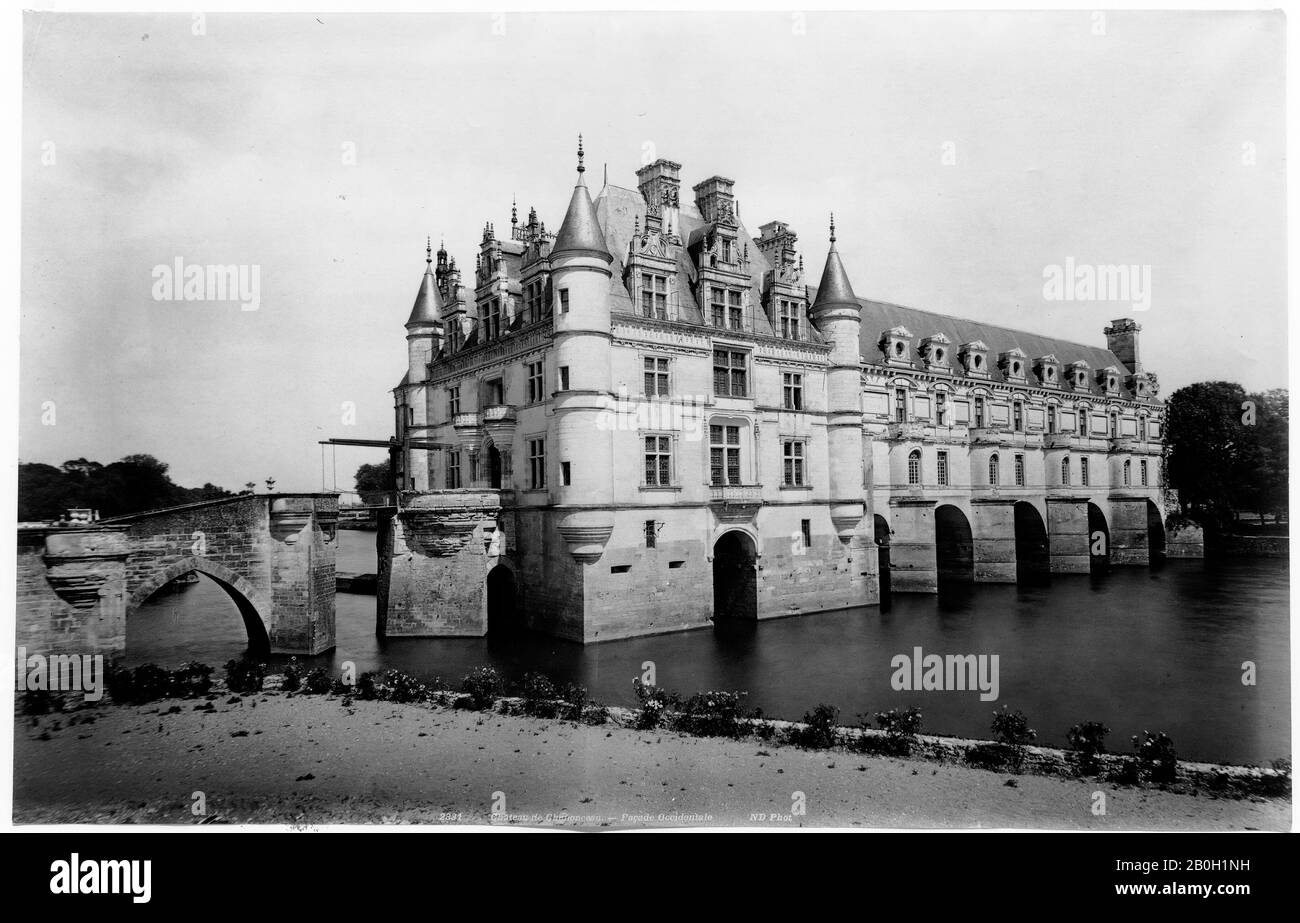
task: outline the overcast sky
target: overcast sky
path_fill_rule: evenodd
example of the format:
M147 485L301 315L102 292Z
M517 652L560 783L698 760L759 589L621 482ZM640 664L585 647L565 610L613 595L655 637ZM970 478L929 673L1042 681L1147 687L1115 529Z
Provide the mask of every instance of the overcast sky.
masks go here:
M584 132L593 194L607 164L610 183L631 187L644 157L680 161L685 189L716 172L734 178L742 218L752 231L771 218L791 222L815 281L825 256L827 211L835 210L843 258L857 294L1102 345L1104 325L1122 315L1140 320L1144 364L1160 376L1163 393L1208 377L1239 381L1249 389L1286 386L1284 24L1281 14L1111 13L1102 24L1088 12L979 14L531 15L389 16L209 14L197 36L192 15L26 15L20 447L22 461L111 460L144 451L170 463L178 484L236 487L274 475L281 490L321 488L321 437L388 438L392 425L391 392L407 365L403 325L421 280L425 235L441 238L469 276L485 219L507 234L512 193L556 230L573 182L575 134ZM1119 303L1045 301L1043 271L1066 262L1150 266L1151 307L1140 315ZM155 301L153 268L175 262L260 266L261 304ZM339 485L348 489L357 464L384 459L383 451L338 450ZM355 426L342 421L346 401L356 403Z

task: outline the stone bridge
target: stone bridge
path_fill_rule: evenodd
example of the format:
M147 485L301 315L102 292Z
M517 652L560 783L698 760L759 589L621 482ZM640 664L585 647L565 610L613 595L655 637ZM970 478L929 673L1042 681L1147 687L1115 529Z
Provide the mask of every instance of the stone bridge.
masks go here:
M71 527L25 524L18 529L18 644L43 653L100 653L113 660L125 652L126 620L157 591L180 576L196 572L210 578L230 596L242 614L252 651L312 655L335 647L335 555L338 509L336 494L296 494L245 495L151 511Z

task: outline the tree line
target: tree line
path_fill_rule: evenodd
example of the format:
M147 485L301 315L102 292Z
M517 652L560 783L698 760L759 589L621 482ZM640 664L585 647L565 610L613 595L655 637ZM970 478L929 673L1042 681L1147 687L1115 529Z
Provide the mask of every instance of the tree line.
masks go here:
M104 518L188 503L234 496L232 492L210 483L197 488L187 488L175 484L168 474L168 465L149 454L135 454L106 465L83 458L67 461L58 467L40 463L20 463L18 471L18 521L38 522L56 520L71 508L97 509Z
M1180 512L1208 530L1230 533L1244 514L1257 516L1261 523L1267 514L1277 522L1288 518L1288 470L1289 394L1285 388L1249 393L1237 382L1213 381L1191 384L1173 393L1166 402L1165 455L1167 485L1177 490Z

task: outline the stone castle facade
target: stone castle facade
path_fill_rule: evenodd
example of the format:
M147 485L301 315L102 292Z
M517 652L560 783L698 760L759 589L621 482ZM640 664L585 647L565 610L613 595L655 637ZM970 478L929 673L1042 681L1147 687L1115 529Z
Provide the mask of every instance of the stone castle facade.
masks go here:
M395 394L398 509L380 528L380 628L388 635L479 635L510 622L583 643L706 626L716 617L764 618L874 604L887 592L935 592L944 581L1006 581L1148 561L1162 553L1161 401L1139 358L1139 324L1123 318L1106 327L1103 348L859 298L836 251L834 222L819 284L806 277L794 230L773 220L751 233L742 222L732 180L716 175L683 190L680 165L663 158L639 170L637 190L605 185L593 200L585 183L580 144L577 184L559 229L552 235L533 212L501 237L487 224L469 279L443 249L432 253L406 328L410 365Z

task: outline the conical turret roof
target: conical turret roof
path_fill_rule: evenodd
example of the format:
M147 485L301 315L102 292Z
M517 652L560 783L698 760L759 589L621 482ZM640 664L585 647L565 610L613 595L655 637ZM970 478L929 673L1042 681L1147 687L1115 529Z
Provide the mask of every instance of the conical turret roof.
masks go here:
M817 307L841 304L859 306L837 250L834 222L832 214L830 228L830 246L821 280L813 307L814 311Z
M413 326L424 326L440 324L443 307L432 264L431 239L426 248L426 271L411 312L405 326L409 328Z
M556 236L551 252L551 257L566 253L575 253L598 257L610 263L614 257L608 252L595 209L584 180L583 150L581 139L579 135L578 159L578 178L563 222Z

